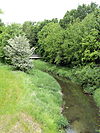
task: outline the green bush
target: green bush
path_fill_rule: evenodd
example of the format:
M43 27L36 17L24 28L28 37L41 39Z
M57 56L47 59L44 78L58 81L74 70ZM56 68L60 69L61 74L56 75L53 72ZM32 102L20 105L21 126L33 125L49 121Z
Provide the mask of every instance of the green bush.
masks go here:
M6 45L5 49L4 47L5 58L6 62L14 66L14 68L18 69L19 70L26 71L30 69L31 67L32 69L32 60L31 62L30 57L32 54L32 50L30 49L30 45L26 37L25 36L21 36L17 37L17 36L13 39L8 40L8 44L10 45Z
M72 74L73 72L74 81L75 81L79 83L80 83L83 88L85 92L92 93L94 92L94 90L98 89L100 85L100 72L99 67L92 67L88 65L83 67L82 67L74 69L73 68Z

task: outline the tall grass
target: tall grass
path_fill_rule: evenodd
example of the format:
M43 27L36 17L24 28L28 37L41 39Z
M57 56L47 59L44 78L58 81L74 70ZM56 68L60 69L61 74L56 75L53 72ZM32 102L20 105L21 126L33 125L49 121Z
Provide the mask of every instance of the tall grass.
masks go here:
M61 112L62 98L61 93L61 89L59 85L54 78L49 75L48 74L36 69L31 71L30 74L27 74L23 72L17 71L12 71L10 67L3 65L1 65L0 68L0 117L0 125L1 123L3 115L5 119L6 119L7 115L14 116L12 117L11 117L8 123L9 124L4 127L5 129L5 133L9 131L14 124L19 121L21 112L25 113L32 117L37 123L39 123L40 128L42 129L44 133L59 133L63 131L60 131L62 126L66 124L68 124L66 119L62 116ZM35 133L32 131L30 131L30 126L24 122L21 120L20 122L22 126L24 124L24 128L26 133ZM6 120L3 122L5 123Z

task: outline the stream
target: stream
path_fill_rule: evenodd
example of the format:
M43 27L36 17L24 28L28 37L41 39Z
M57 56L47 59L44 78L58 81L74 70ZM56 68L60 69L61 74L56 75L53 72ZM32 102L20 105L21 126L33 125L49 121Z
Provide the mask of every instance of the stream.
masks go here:
M99 130L100 122L99 110L94 101L92 96L88 94L84 94L80 86L70 81L64 79L60 79L56 77L56 79L60 85L62 89L64 103L63 107L63 111L62 112L67 119L68 119L70 126L66 129L65 133L99 133L98 128Z

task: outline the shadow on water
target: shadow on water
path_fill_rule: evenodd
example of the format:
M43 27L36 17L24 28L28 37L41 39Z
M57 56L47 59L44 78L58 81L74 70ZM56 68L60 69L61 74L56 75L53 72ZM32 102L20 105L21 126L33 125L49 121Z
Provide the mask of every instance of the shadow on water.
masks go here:
M62 79L58 79L56 76L56 79L60 85L62 89L63 97L64 102L63 111L62 111L65 117L67 117L68 120L70 124L70 127L66 129L66 133L100 133L97 130L99 129L100 123L99 110L96 105L94 101L92 96L83 93L81 87L67 80Z

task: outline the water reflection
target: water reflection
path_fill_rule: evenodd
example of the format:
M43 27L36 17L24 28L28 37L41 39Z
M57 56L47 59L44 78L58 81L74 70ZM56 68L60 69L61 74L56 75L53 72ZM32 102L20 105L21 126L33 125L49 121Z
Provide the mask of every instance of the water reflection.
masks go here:
M65 132L68 133L78 133L69 127L68 130L67 128Z

